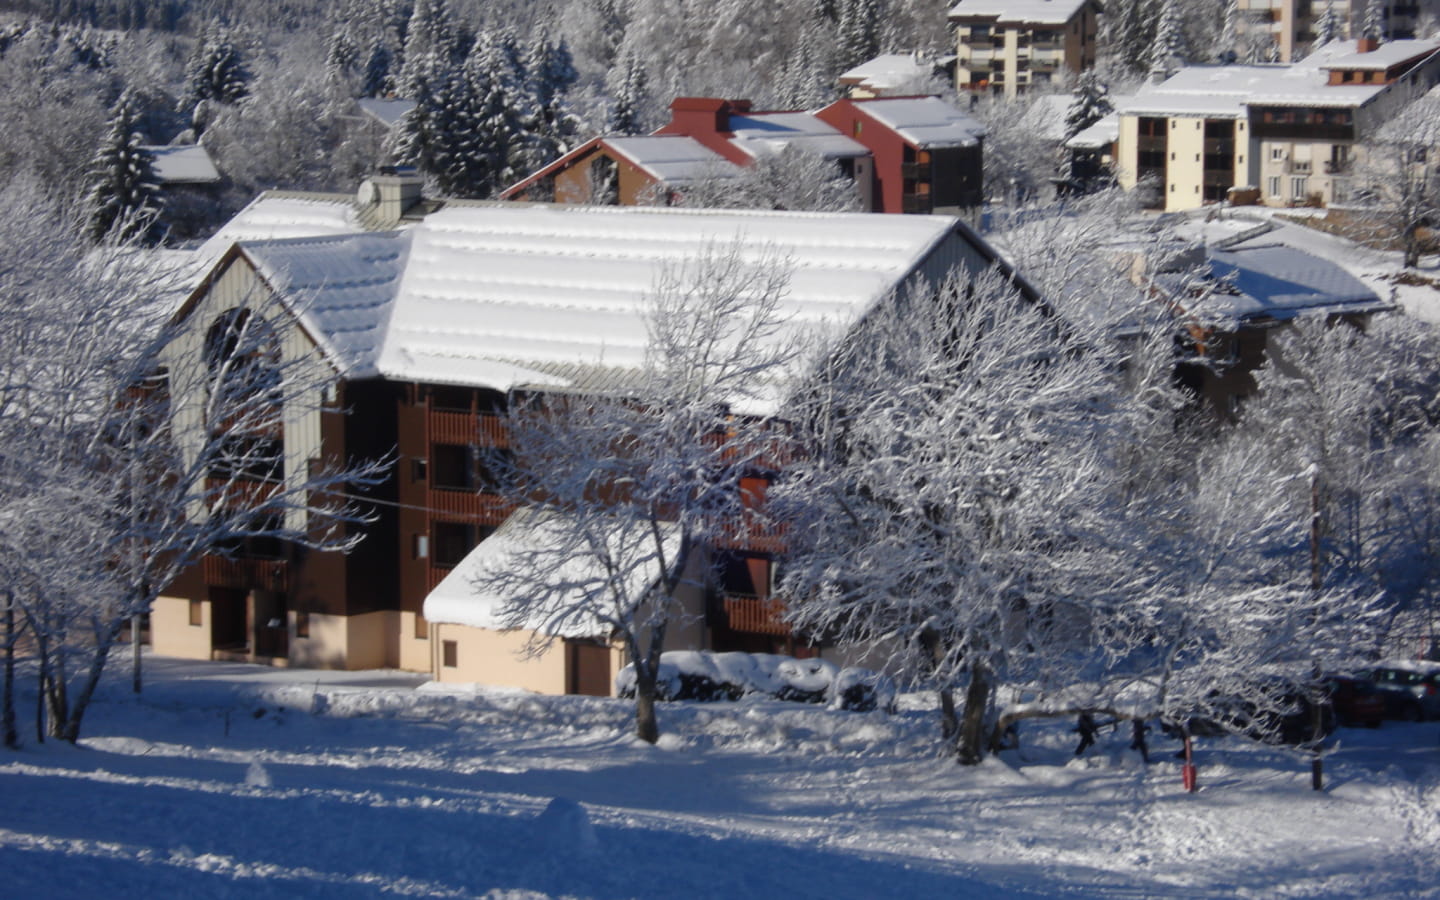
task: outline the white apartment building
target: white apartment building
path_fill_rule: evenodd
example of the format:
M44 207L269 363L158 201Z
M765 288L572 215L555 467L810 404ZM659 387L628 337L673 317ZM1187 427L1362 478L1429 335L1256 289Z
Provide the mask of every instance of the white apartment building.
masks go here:
M1401 108L1440 82L1440 40L1407 40L1373 46L1365 42L1343 41L1324 46L1298 64L1187 67L1160 84L1150 84L1117 105L1119 124L1116 158L1117 181L1128 189L1147 182L1156 193L1152 204L1167 211L1186 210L1225 200L1232 188L1242 189L1269 206L1326 205L1347 200L1348 176L1361 142Z
M948 12L957 34L956 90L987 90L1013 97L1034 85L1047 83L1059 77L1063 69L1077 73L1095 64L1097 20L1101 7L1097 0L962 0Z
M1289 62L1310 52L1326 10L1330 9L1337 27L1337 38L1359 39L1366 10L1366 0L1238 0L1239 20L1236 25L1242 36L1263 35L1273 49L1276 61ZM1440 0L1382 0L1383 23L1380 38L1384 40L1406 40L1433 36L1421 32L1440 24Z

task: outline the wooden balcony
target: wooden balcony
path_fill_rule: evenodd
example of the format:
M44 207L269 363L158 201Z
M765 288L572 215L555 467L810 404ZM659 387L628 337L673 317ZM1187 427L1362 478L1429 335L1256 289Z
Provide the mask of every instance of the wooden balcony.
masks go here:
M764 553L783 553L787 547L787 526L783 523L762 523L753 521L748 523L742 522L724 523L717 530L714 543L722 548Z
M434 513L468 519L484 524L499 525L515 508L497 495L462 489L432 489L428 493L427 505Z
M772 598L762 598L751 595L725 594L720 601L726 625L730 630L745 633L785 636L790 635L790 627L782 620L785 608L783 601Z
M284 560L241 558L230 558L210 555L202 559L202 570L205 582L209 586L245 590L262 590L276 592L288 591L288 563Z
M507 447L509 442L502 417L494 414L473 414L462 412L441 411L431 410L427 415L427 426L430 440L435 443L471 445L486 447Z
M913 162L901 163L901 175L904 179L920 181L927 181L931 180L932 169L931 164L927 163Z
M919 194L902 194L902 212L906 214L930 214L933 210L932 196L926 192Z

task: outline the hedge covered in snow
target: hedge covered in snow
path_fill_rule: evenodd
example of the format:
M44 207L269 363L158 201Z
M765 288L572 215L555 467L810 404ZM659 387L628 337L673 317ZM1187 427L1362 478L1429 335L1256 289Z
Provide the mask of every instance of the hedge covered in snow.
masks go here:
M731 701L754 695L807 703L824 703L835 709L866 711L877 709L893 711L896 691L891 679L873 671L856 667L842 668L822 659L798 659L775 654L719 653L704 651L673 651L662 654L657 685L658 698L662 700ZM627 665L616 676L617 695L626 699L634 696L635 682L633 665Z

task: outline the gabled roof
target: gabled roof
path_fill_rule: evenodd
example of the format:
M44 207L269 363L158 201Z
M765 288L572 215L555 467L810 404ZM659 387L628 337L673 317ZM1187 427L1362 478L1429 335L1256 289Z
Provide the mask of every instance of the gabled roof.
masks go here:
M985 134L985 128L979 121L937 97L918 97L878 98L844 101L852 103L876 120L897 133L906 141L919 148L975 147Z
M647 135L643 136L621 136L602 138L599 143L659 182L668 185L678 185L704 177L732 177L738 173L738 167L688 136L678 135Z
M942 243L953 238L983 248L983 243L954 219L946 217L504 204L452 203L403 232L334 234L242 242L240 250L290 307L344 375L508 389L529 383L576 389L614 381L614 372L639 369L645 352L645 300L666 270L683 266L712 249L735 247L747 263L788 263L792 273L783 308L790 318L778 340L793 337L813 343L832 330L849 328L887 294L902 285Z
M357 210L350 197L336 194L273 191L260 195L201 245L197 252L206 263L216 260L231 246L239 242L355 233L361 229Z
M868 156L870 151L864 146L808 112L793 111L732 115L729 120L732 135L731 142L752 158L774 155L789 146L831 159L851 158Z
M387 128L393 128L403 116L416 106L416 101L405 99L392 99L368 97L358 99L356 102L361 111Z
M221 177L210 156L202 145L180 145L176 146L147 146L143 148L151 154L153 162L153 170L157 181L162 185L195 184L211 184L220 182Z
M1202 317L1226 320L1236 323L1260 324L1291 319L1304 314L1355 314L1385 311L1395 308L1334 262L1282 244L1246 244L1226 249L1206 248L1210 274L1220 288L1191 311Z

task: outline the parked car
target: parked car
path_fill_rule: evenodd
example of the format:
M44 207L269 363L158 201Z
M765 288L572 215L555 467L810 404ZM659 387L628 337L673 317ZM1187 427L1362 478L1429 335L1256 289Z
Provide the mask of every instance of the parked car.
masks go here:
M1203 710L1183 720L1162 720L1162 729L1168 734L1179 736L1182 721L1192 736L1216 736L1226 734L1238 734L1266 743L1280 745L1301 745L1313 740L1317 714L1316 704L1303 693L1275 684L1262 709L1254 700L1212 692L1205 700ZM1322 738L1332 733L1336 725L1335 710L1328 698L1321 698L1318 713ZM1257 681L1257 696L1266 692L1266 684Z
M1379 727L1384 720L1404 717L1398 714L1407 698L1399 692L1382 689L1368 677L1336 675L1326 679L1325 686L1337 719L1340 724L1348 726L1362 725L1372 728Z
M1402 713L1400 717L1415 720L1440 718L1440 663L1417 661L1387 661L1369 669L1365 674L1382 690L1391 691L1406 698L1401 704Z

